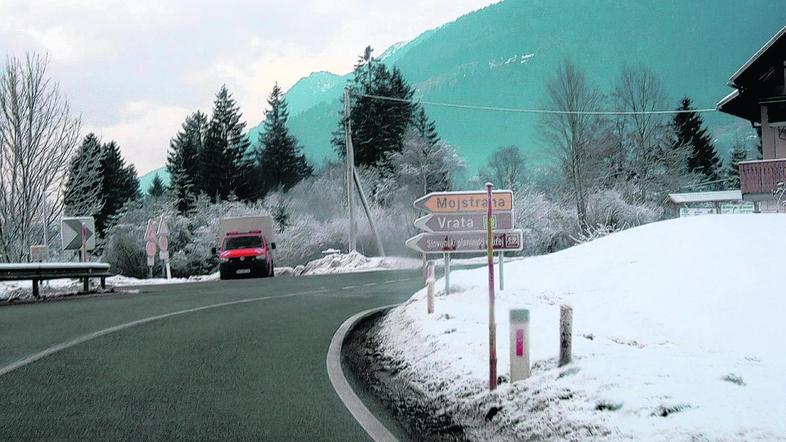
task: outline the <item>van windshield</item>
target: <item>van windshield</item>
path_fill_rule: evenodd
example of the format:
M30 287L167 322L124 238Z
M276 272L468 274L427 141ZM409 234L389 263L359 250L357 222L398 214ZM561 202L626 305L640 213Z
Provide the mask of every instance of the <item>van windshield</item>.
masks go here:
M256 236L248 236L246 237L231 237L226 239L224 243L224 250L229 250L249 248L258 248L263 247L262 237Z

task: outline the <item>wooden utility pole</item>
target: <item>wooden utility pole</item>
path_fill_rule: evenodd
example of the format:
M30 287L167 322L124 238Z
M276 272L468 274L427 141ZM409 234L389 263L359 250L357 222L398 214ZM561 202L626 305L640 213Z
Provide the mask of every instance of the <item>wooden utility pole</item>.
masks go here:
M346 174L346 182L348 201L348 210L350 224L349 233L348 252L356 251L356 229L354 209L354 152L351 137L351 125L350 118L351 112L349 88L347 86L344 91L344 107L345 129L345 139L346 153L345 153L347 169Z
M377 245L379 256L386 256L382 242L377 230L367 199L363 190L359 175L354 166L354 150L352 142L350 114L351 110L349 88L345 88L344 94L345 106L344 104L345 126L345 130L346 134L345 138L347 169L347 183L348 205L350 221L350 230L349 247L350 251L356 250L356 239L357 231L355 222L353 194L356 186L359 196Z

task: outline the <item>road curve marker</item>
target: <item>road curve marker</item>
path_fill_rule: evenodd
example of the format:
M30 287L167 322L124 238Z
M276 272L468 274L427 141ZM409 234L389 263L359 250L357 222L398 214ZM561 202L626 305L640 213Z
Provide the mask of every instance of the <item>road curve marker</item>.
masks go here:
M354 315L342 323L332 338L326 358L326 365L329 378L334 389L345 406L355 419L372 439L377 442L397 442L398 440L367 408L354 391L345 376L341 363L341 349L346 336L358 322L378 312L393 308L399 304L395 304L362 311Z

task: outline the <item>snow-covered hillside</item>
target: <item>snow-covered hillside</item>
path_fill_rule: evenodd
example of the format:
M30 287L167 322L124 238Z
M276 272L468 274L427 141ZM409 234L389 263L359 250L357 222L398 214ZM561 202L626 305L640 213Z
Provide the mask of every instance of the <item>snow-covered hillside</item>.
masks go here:
M774 214L710 216L671 220L635 228L551 255L517 261L505 267L506 289L497 299L499 375L508 377L508 309L530 308L533 377L524 381L502 384L494 394L487 393L488 359L487 286L485 268L453 273L454 293L436 297L436 314L427 316L424 290L387 316L381 332L385 349L408 363L404 374L438 404L444 405L479 438L545 438L626 438L653 440L786 438L786 354L781 343L786 333L786 297L783 290L783 269L786 247L786 216ZM557 369L559 306L564 303L574 306L574 363ZM483 419L493 406L503 407L491 420Z

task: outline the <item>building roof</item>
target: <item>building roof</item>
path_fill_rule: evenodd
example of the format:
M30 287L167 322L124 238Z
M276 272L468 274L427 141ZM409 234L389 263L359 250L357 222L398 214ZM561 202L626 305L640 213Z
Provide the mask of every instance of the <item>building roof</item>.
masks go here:
M681 193L675 193L669 194L667 200L675 204L697 203L704 202L717 202L742 200L742 194L740 190L732 190L728 191L717 191L703 192Z
M762 98L767 98L774 93L780 95L777 91L770 90L764 85L772 82L775 75L782 75L783 63L786 58L786 27L783 27L743 65L729 79L728 85L737 89L719 101L717 110L757 123L761 123L761 117L760 102ZM781 97L774 97L780 100Z
M744 64L733 74L729 80L729 86L737 88L742 87L752 80L755 81L760 74L761 65L768 67L773 58L783 58L786 45L786 39L783 38L786 33L786 25L763 46Z

